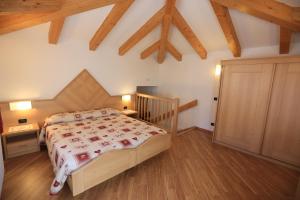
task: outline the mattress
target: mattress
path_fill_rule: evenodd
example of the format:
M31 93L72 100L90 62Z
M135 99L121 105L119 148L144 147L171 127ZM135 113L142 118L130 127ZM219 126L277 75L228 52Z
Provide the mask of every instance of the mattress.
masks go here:
M44 126L45 138L45 142L47 146L50 159L54 168L55 178L52 183L50 190L50 194L56 194L61 190L69 175L75 170L86 164L98 156L110 151L131 148L135 148L153 136L159 134L166 134L165 130L159 128L141 121L131 118L121 114L113 114L111 115L98 117L52 124Z

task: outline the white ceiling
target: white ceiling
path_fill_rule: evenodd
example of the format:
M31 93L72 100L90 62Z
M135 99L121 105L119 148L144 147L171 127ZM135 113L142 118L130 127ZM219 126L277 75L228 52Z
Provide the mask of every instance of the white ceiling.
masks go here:
M181 12L209 53L213 51L223 50L227 49L227 43L209 2L209 0L191 0L185 1L181 0L177 0L177 7ZM159 9L164 5L165 0L136 0L113 30L98 49L99 52L107 47L114 48L117 52L119 47L141 26ZM279 45L279 27L266 21L241 13L235 10L230 10L230 12L242 49L255 47ZM112 6L97 9L83 13L67 18L59 43L60 45L69 40L81 40L87 43L87 50L89 41L97 29L109 12ZM170 33L170 40L179 51L183 54L195 53L194 51L174 26ZM160 35L160 27L156 29L134 47L134 50L140 52L159 39ZM36 34L41 34L45 39L46 43L49 23L31 28L36 30ZM300 6L300 0L280 0L294 6ZM298 33L293 35L293 43L300 43L300 34ZM292 44L291 48L296 45Z

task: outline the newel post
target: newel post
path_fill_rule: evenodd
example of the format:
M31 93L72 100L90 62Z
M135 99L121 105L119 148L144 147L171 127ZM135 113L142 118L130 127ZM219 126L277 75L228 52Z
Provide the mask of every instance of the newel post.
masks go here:
M178 122L178 112L179 102L179 98L175 98L174 101L174 113L172 121L172 126L171 128L172 134L177 134Z

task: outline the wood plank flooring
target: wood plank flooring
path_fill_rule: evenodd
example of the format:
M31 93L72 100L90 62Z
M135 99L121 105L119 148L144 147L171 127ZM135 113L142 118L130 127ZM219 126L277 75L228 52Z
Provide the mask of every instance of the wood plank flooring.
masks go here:
M243 199L247 199L251 200L258 199L268 199L272 200L281 199L294 199L295 194L300 173L278 165L211 143L211 139L209 135L196 131L190 131L192 132L173 138L173 145L171 149L101 184L74 198L85 200L89 199L110 200L145 200L185 200L218 199L226 200ZM73 199L67 183L59 194L55 196L48 196L48 190L53 178L52 168L46 151L44 151L10 159L4 162L6 171L4 185L2 193L2 199L8 200L13 199L23 200L69 199Z

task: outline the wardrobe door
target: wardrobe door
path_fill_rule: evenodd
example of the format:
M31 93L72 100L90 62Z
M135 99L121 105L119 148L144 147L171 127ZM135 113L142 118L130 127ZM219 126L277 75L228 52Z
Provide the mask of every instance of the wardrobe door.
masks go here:
M241 149L256 153L260 152L265 125L272 81L274 70L274 64L256 64L254 65L228 65L223 67L220 96L220 100L218 110L215 136L215 140L218 142L224 143Z
M289 64L281 64L277 65L273 87L272 95L266 130L266 133L263 146L263 154L270 157L292 164L300 166L300 63L291 63Z

